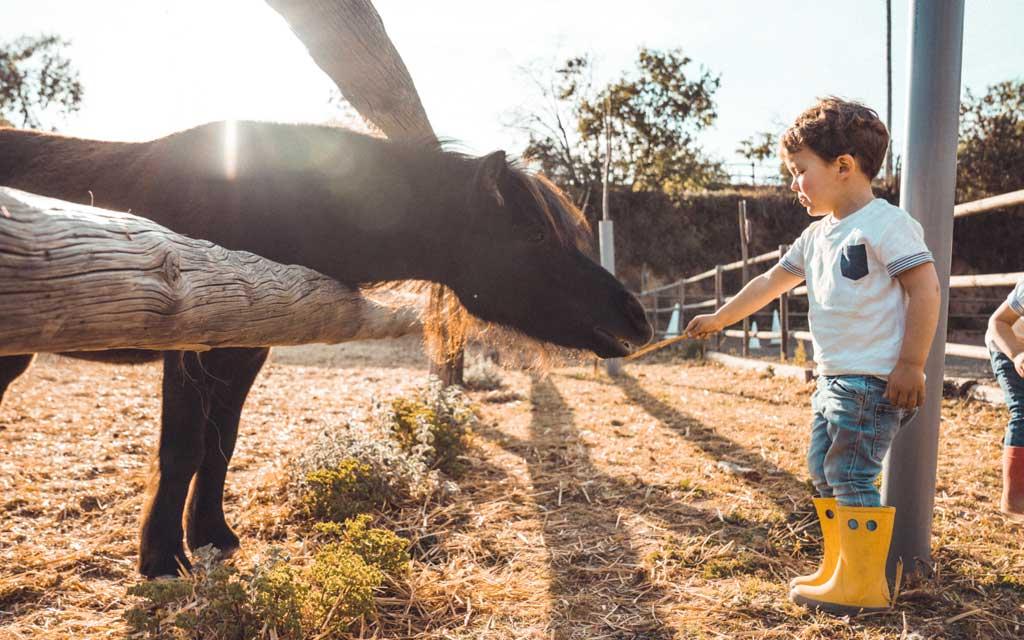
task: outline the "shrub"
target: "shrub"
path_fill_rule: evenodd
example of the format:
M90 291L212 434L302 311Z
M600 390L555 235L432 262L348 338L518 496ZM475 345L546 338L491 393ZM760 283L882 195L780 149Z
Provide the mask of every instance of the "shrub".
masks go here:
M256 567L253 572L242 574L234 567L216 562L217 552L210 546L196 551L197 564L189 577L145 582L129 588L128 593L147 601L129 609L124 616L132 631L156 638L172 640L196 638L244 640L257 637L263 628L274 629L277 637L288 640L301 638L300 614L303 589L294 580L289 569L276 554L272 554L268 565Z
M344 530L338 532L342 542L369 564L379 567L385 574L392 575L404 574L407 570L409 563L408 542L390 530L370 527L371 520L370 516L363 514L346 522Z
M487 358L479 358L470 364L464 371L464 383L466 388L475 391L491 391L500 389L504 387L501 369L494 362Z
M459 477L465 468L461 458L465 453L471 426L475 419L468 401L462 391L454 386L445 388L435 377L430 383L411 398L396 398L387 403L378 403L375 408L375 419L393 434L397 441L404 450L430 468L440 470L452 477Z
M440 486L440 481L421 460L407 454L387 429L354 420L340 427L327 427L320 432L312 445L292 464L290 489L294 500L298 502L304 515L341 521L357 513L412 499L420 499L432 494Z
M372 611L374 606L373 594L383 583L384 575L380 568L369 564L344 543L327 544L320 550L306 573L309 588L305 609L309 629L317 632L319 637L333 637L346 630L358 618Z
M313 470L305 476L306 488L301 497L302 511L307 515L317 519L343 521L355 515L374 508L379 485L374 479L370 465L351 458L344 458L336 466Z

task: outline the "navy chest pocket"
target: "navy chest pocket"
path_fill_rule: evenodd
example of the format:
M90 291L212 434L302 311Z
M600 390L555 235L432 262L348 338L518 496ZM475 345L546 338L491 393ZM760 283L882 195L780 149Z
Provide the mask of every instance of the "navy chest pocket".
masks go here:
M843 248L841 256L840 265L842 275L852 280L858 280L869 274L866 250L865 244L858 244L856 245L848 245Z

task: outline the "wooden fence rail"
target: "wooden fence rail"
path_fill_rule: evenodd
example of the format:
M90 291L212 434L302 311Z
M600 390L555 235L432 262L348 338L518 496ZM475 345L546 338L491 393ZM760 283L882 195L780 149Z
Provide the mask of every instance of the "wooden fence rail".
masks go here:
M653 302L645 307L658 337L660 328L659 320L662 315L678 312L678 327L681 332L686 325L686 311L712 309L716 310L733 297L725 295L722 286L723 272L741 269L745 273L750 265L779 260L789 247L783 244L779 249L730 263L718 265L711 269L667 284L639 292L640 300L649 299ZM744 324L744 330L727 329L716 337L716 344L720 349L722 336L743 339L744 350L751 337L768 340L779 339L780 357L785 361L788 357L790 339L811 340L811 334L806 331L793 331L790 327L789 297L807 295L807 286L800 286L781 296L778 305L780 331L749 331ZM953 217L963 217L1024 204L1024 189L957 205L953 209ZM1002 286L1013 286L1024 277L1024 272L950 276L949 288L968 288ZM946 355L988 360L989 356L986 346L946 343ZM686 286L714 277L714 297L698 301L687 301ZM741 252L745 254L746 238L744 234L746 201L740 201ZM662 297L669 297L671 301L668 306L661 306Z

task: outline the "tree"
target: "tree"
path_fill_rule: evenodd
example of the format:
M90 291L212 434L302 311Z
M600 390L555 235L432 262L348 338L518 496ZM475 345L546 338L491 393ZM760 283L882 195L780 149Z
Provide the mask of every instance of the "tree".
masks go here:
M523 155L537 162L541 170L570 191L578 203L585 205L601 181L603 166L603 141L606 130L610 129L611 143L610 184L633 190L655 190L674 195L689 189L705 188L727 180L721 163L708 158L697 143L696 136L715 121L717 115L713 96L720 84L720 78L705 68L691 69L692 60L679 50L660 51L643 48L639 52L636 71L602 87L595 87L592 79L593 63L587 55L571 58L555 71L555 78L546 86L539 83L545 102L542 112L531 112L519 117L518 126L529 134L529 142Z
M21 126L29 128L41 128L53 112L65 116L79 109L83 95L83 87L72 64L62 53L62 49L70 43L55 35L42 35L36 37L24 36L0 46L0 117L13 122L19 118Z
M757 163L761 163L776 156L778 148L778 136L770 132L762 132L749 138L742 140L736 152L746 158L751 163L751 183L753 186L756 182L756 176L755 169Z
M961 115L958 149L957 202L963 202L1024 188L1024 96L1024 81L1005 81L989 87L984 96L976 96L968 89L959 111Z

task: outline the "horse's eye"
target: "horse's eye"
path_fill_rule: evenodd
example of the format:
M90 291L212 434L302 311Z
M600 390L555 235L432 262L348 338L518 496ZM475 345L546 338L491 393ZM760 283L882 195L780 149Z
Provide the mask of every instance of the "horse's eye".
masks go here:
M531 243L538 244L542 243L546 240L546 235L544 231L540 229L535 229L530 232L529 238Z

